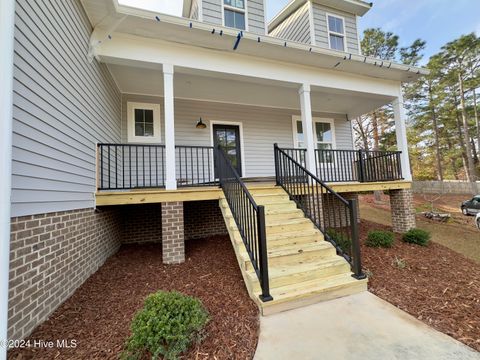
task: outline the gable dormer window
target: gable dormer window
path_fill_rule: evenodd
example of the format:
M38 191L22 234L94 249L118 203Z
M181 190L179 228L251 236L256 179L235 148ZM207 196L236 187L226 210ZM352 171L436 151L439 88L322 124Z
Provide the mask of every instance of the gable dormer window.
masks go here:
M224 20L224 25L228 27L235 28L241 30L246 30L246 17L245 0L223 0Z
M342 51L346 51L346 47L345 42L346 38L345 33L345 28L344 24L345 24L344 18L335 15L327 14L328 35L329 41L329 47L332 49Z

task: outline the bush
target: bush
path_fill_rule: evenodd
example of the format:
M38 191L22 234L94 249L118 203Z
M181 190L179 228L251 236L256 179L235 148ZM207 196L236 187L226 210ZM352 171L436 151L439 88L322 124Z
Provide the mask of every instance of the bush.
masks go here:
M412 229L403 235L403 241L409 243L411 243L423 246L427 246L430 240L430 233L427 231L420 229Z
M127 340L125 352L121 355L123 359L137 359L143 356L148 351L153 359L158 359L160 355L166 360L177 359L178 355L186 350L192 343L201 341L203 334L203 329L208 321L208 313L198 299L175 292L159 291L148 296L145 301L144 306L135 316L131 325L132 336Z
M347 236L333 229L328 229L326 233L342 250L343 252L347 254L351 254L351 248L352 244L351 239Z
M388 248L392 246L394 241L394 235L392 232L386 231L382 231L379 230L375 231L370 231L367 236L367 238L365 244L370 247L381 247Z

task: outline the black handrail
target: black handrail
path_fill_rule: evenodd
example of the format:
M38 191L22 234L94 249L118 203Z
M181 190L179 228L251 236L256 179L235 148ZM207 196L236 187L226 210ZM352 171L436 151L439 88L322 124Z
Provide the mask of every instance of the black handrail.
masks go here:
M176 169L177 187L204 186L210 186L218 184L216 183L214 171L214 146L194 146L176 145Z
M282 187L296 204L324 235L326 240L334 245L338 254L342 256L350 263L354 277L361 280L366 277L362 270L360 250L357 205L357 200L347 200L338 194L293 158L275 144L274 149L276 180L277 185Z
M224 194L249 256L254 269L259 280L262 292L259 298L264 302L273 300L269 288L268 261L265 220L265 211L264 206L257 205L255 201L225 153L223 149L219 146L216 150L217 163L217 168L220 184Z
M97 184L98 190L124 190L138 188L161 188L165 186L165 168L164 170L165 149L165 145L148 145L99 143L97 146L98 177Z
M165 188L165 163L166 157L164 145L150 144L126 144L102 143L97 145L97 162L98 190L121 190L153 188ZM214 146L194 146L176 145L175 149L176 165L176 178L178 187L202 186L213 186L218 185L214 172Z
M315 155L317 171L317 175L322 181L331 182L373 182L403 180L400 158L401 151L376 151L354 150L316 149Z

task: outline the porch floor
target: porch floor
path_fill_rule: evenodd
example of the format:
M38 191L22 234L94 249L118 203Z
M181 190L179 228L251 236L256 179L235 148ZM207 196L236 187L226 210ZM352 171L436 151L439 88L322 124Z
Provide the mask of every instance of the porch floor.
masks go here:
M223 194L221 189L217 186L200 186L198 187L190 187L180 188L176 190L166 190L161 188L138 189L114 191L98 191L96 194L96 206L139 204L190 201L221 200ZM368 192L380 190L384 191L411 188L411 181L399 180L401 181L377 182L369 182L365 183L357 182L349 182L327 183L333 190L339 193L362 192ZM270 188L275 186L275 182L270 178L257 178L253 179L249 179L245 182L249 188Z

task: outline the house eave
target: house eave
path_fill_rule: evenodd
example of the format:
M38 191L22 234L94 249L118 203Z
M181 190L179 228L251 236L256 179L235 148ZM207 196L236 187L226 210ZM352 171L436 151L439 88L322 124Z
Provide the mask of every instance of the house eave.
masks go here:
M242 35L237 30L216 25L212 25L192 20L130 7L118 4L116 0L112 0L116 3L117 17L126 17L115 31L131 35L157 39L204 48L212 50L234 52L245 55L276 61L290 63L294 66L310 66L384 79L405 82L414 81L423 75L429 74L427 69L412 67L355 54L340 52L300 43L289 42L270 36L260 36L247 32ZM238 47L234 50L234 44L239 41Z

